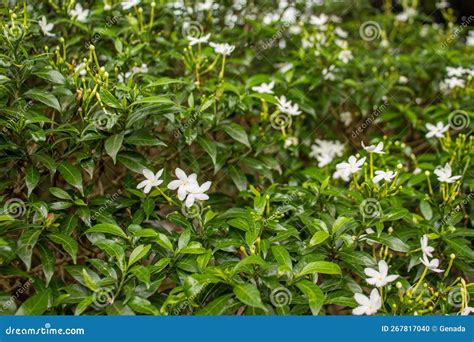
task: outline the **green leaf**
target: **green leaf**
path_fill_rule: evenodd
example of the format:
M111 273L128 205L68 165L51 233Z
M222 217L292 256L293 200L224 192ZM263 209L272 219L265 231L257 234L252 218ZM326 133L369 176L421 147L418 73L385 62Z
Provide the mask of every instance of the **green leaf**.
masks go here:
M55 266L55 262L56 260L52 252L46 245L40 244L38 245L39 249L39 253L41 261L41 263L45 277L46 283L47 287L51 279L54 274Z
M386 234L381 234L381 236L377 237L370 237L370 240L374 240L372 241L378 242L387 246L393 250L399 252L403 252L405 253L410 251L410 247L404 242L398 238L397 238L393 236L389 236Z
M250 147L250 145L247 134L243 127L235 123L230 123L228 124L222 126L222 127L225 132L235 140L249 147Z
M95 291L99 290L100 287L87 271L85 268L83 269L82 270L82 274L84 281L85 284L90 290Z
M40 178L40 174L37 169L33 166L29 166L26 170L25 182L28 190L28 196L30 196L35 187L38 185Z
M433 216L433 212L431 207L430 205L427 201L423 200L421 201L420 202L420 210L423 216L426 220L431 220Z
M38 71L34 73L35 75L44 79L53 82L51 83L61 84L65 84L66 80L64 76L59 72L58 71L53 69L48 69L50 70L44 70Z
M59 188L55 187L52 187L47 190L52 194L52 195L58 198L65 200L73 201L72 197L65 191Z
M32 315L36 316L41 315L47 310L51 299L52 294L51 289L46 289L41 292L34 295L27 299L20 307L14 315Z
M158 95L155 96L143 98L131 104L133 105L130 106L134 106L138 104L147 104L151 103L156 104L175 104L170 98Z
M42 232L41 228L36 230L30 229L24 231L22 235L18 240L16 253L19 257L26 265L28 272L31 267L31 261L33 249L37 242L39 237Z
M235 265L233 270L233 274L244 271L247 267L249 265L259 265L261 266L265 264L265 262L260 256L256 255L252 255L245 258L240 261Z
M199 144L210 157L212 161L214 166L216 166L217 150L215 142L203 137L199 137L198 136L197 141Z
M266 307L263 304L261 298L260 293L257 287L253 284L247 284L243 285L238 285L233 288L233 291L237 298L243 303L252 307L260 308L265 311L268 311Z
M230 302L233 296L232 294L226 294L228 295L223 295L217 298L211 302L204 308L196 313L196 315L208 315L213 316L220 315L224 314L224 313L229 306L229 302Z
M334 235L346 224L351 221L353 221L353 219L342 216L341 216L337 218L333 225L332 230L332 235Z
M130 268L134 263L138 261L145 256L150 249L151 247L150 243L149 245L143 246L145 245L140 245L135 248L130 255L128 263L128 267Z
M316 232L311 239L309 244L310 246L311 247L322 243L330 236L326 231L322 230L317 232Z
M78 248L78 243L72 238L62 233L56 232L57 233L52 233L48 234L48 238L52 241L61 245L68 254L72 257L74 264L76 264L76 260Z
M247 179L245 174L239 169L233 165L229 167L229 174L239 191L243 191L247 189L248 185Z
M174 253L174 249L172 244L171 242L167 236L159 232L156 238L156 242L161 246L171 252Z
M278 270L279 273L292 273L293 267L290 255L286 248L282 246L272 246L271 251L279 265Z
M82 196L83 194L82 176L80 170L75 166L67 162L62 162L58 167L58 169L61 175L65 180L68 183L79 190Z
M104 146L105 148L106 153L111 157L115 165L116 163L116 156L122 145L124 137L124 133L122 132L123 133L116 134L106 139Z
M57 111L61 111L61 108L59 102L55 96L50 92L45 90L35 89L31 89L24 93L25 97L38 101L44 104L57 110Z
M307 280L302 280L295 284L306 296L310 308L313 315L318 315L319 312L325 300L325 296L322 290L315 284Z
M340 275L341 271L340 267L336 264L332 262L322 261L315 261L309 263L305 265L301 271L296 275L296 278L309 274L318 273L327 274Z
M105 223L103 224L99 224L95 225L87 230L86 233L102 233L109 234L121 237L125 239L129 238L121 228L117 226L112 224Z
M56 167L57 168L55 160L49 156L42 154L35 154L34 153L33 158L36 159L48 169L51 173L52 176L56 171Z
M106 89L105 88L101 88L99 92L100 97L103 103L108 106L117 109L121 109L122 105L118 99L110 92Z
M93 303L94 299L92 296L88 296L78 303L74 312L75 317L76 316L80 315Z

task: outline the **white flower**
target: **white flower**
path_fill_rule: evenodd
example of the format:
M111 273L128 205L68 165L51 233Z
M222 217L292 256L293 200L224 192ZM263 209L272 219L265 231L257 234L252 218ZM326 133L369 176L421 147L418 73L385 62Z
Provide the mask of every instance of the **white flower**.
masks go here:
M207 43L209 41L211 34L207 34L207 35L199 37L188 36L187 38L189 41L189 45L192 46L193 46L197 44Z
M152 188L153 187L158 186L164 181L160 179L160 178L163 172L163 169L160 170L155 174L151 171L145 168L142 172L146 179L137 185L137 189L139 189L143 188L144 193L149 193Z
M384 143L383 142L379 142L377 145L373 145L365 146L363 140L362 142L362 146L366 151L370 153L382 154L386 153L383 151L384 145Z
M439 259L432 259L430 262L425 254L422 258L420 258L421 263L422 263L430 270L437 273L442 273L444 270L438 268L440 263Z
M346 64L353 58L352 53L350 50L343 50L339 52L338 59L344 63L345 64Z
M80 76L85 76L87 74L86 65L85 63L82 63L76 66L74 71L76 74L78 71Z
M273 89L275 82L273 81L269 83L262 83L261 85L252 87L252 90L258 92L258 93L262 93L273 94Z
M335 39L335 44L343 50L347 50L349 45L348 46L348 42L344 40L339 39Z
M461 77L469 70L462 67L452 67L448 66L446 69L447 75L449 77Z
M444 91L451 90L457 88L464 88L466 84L465 80L455 77L451 77L453 78L448 78L441 82L440 87L441 90Z
M378 270L371 268L364 268L364 272L369 278L366 279L367 283L371 285L375 285L377 287L382 287L395 280L400 276L396 275L388 275L388 265L384 260L380 260L378 264Z
M462 312L461 315L466 316L472 314L470 313L474 313L474 308L472 307L467 306Z
M292 69L293 68L293 64L291 63L283 63L285 64L281 64L277 67L279 67L279 72L284 74L285 73Z
M278 109L282 112L293 116L296 116L301 114L298 104L292 104L292 102L288 100L287 100L285 96L280 96L282 97L276 98L276 99L278 103L277 104Z
M399 78L399 81L397 81L401 84L407 84L409 80L408 79L406 76L401 75Z
M345 31L339 27L337 27L334 29L334 33L340 37L345 39L346 38L348 37L348 32Z
M287 137L285 140L284 144L284 148L286 149L292 146L297 146L298 144L298 138L296 137Z
M198 3L196 7L197 11L206 11L211 10L214 4L212 0L206 0L206 1L202 3Z
M220 44L211 42L209 45L214 48L214 51L219 54L225 55L229 55L234 51L235 47L234 45L229 45L228 43Z
M386 182L390 182L395 178L396 174L395 172L391 171L387 171L387 172L379 170L375 171L375 176L373 177L373 181L376 185L377 184L382 180L385 180Z
M69 14L70 14L73 19L74 17L77 21L81 22L85 22L86 21L89 14L89 9L83 9L82 5L79 3L77 3L74 9L70 10Z
M185 173L182 169L176 167L175 171L175 175L179 179L171 181L167 186L169 190L174 190L178 189L178 200L183 201L190 192L194 192L198 191L199 187L197 180L197 175L194 173L188 176Z
M439 9L444 9L449 7L450 5L449 1L441 0L436 3L436 8Z
M370 294L370 298L360 293L355 293L354 297L356 301L360 306L357 307L352 311L354 315L361 315L365 314L368 315L372 315L376 313L380 309L382 304L380 295L377 289L373 289Z
M350 156L347 162L343 162L336 165L336 169L342 171L340 172L346 173L350 175L356 173L362 169L360 168L364 165L366 157L364 157L358 160L355 156Z
M458 175L456 176L452 176L452 171L451 167L447 162L444 167L438 166L434 171L434 172L438 177L438 181L446 183L452 183L461 178L463 176Z
M350 181L350 173L346 172L346 170L342 170L336 170L333 174L333 178L336 179L341 179L346 182Z
M423 256L429 257L433 257L432 252L434 252L434 248L428 245L428 237L427 235L423 235L420 239L420 243L422 252L423 252Z
M341 157L344 151L344 144L338 141L332 141L319 139L315 139L315 144L311 145L311 151L309 155L311 157L315 157L318 161L318 166L323 167L331 163L336 156Z
M335 65L332 65L327 68L324 68L322 71L323 78L326 80L330 80L332 81L336 79L336 78L333 72L335 69Z
M426 135L427 138L433 138L431 137L441 138L443 137L445 132L449 130L449 124L445 126L444 126L442 122L439 122L435 125L428 123L424 126L427 128L428 132Z
M406 22L407 21L411 18L416 16L417 15L417 11L416 10L412 8L409 8L405 10L405 11L398 14L395 19L398 21Z
M212 182L208 181L197 187L198 188L193 187L187 196L185 203L186 207L192 207L196 199L197 200L205 200L210 199L208 195L203 192L205 192L209 189L212 183Z
M341 113L340 116L341 121L343 122L346 127L347 127L351 124L353 119L352 117L352 113L348 111Z
M39 26L45 36L54 37L52 36L56 36L50 32L53 28L54 26L55 25L51 23L47 23L47 20L45 16L42 16L41 20L38 23Z
M125 0L127 1L122 1L121 5L123 10L128 10L135 6L137 6L140 2L140 0Z
M311 15L309 23L318 27L318 28L322 30L326 30L326 25L329 19L329 17L325 14L323 13L319 16Z

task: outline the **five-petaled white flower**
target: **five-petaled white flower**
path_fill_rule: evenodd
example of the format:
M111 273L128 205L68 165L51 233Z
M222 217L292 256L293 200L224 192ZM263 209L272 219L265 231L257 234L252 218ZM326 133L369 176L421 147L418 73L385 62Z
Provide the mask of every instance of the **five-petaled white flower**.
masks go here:
M191 192L196 192L200 189L197 180L197 175L194 173L188 176L186 174L182 169L176 167L175 171L175 175L179 179L171 181L167 186L169 190L174 190L178 189L177 194L178 192L178 198L180 201L184 201L187 195Z
M45 36L54 37L52 36L56 36L50 32L53 29L54 25L55 24L49 23L48 24L46 17L44 16L43 15L41 19L38 23L39 26Z
M85 22L86 21L89 14L89 9L84 9L80 3L77 3L74 9L70 10L69 14L70 14L73 19L74 17L77 21L81 22Z
M262 94L265 93L269 94L273 94L273 90L272 90L275 84L274 80L269 83L263 83L258 86L256 86L252 87L252 90Z
M212 182L208 181L199 186L196 189L194 186L188 194L186 199L185 204L188 207L192 207L196 199L197 200L205 200L209 199L209 196L205 193L210 187L212 183Z
M214 50L216 53L224 55L224 56L229 55L234 51L235 47L234 45L231 45L227 43L222 44L216 43L211 42L209 45L214 48Z
M385 180L386 182L390 182L395 178L396 174L394 171L387 171L377 170L376 172L375 170L375 175L373 178L373 182L376 184L380 182L381 180Z
M379 142L377 145L373 145L365 146L363 140L362 142L362 146L366 151L370 153L382 154L386 153L383 151L384 145L384 143L383 142Z
M208 43L208 42L210 38L211 34L208 34L206 35L198 37L188 36L187 37L190 46L193 46L197 44Z
M145 169L142 172L146 179L137 185L137 189L139 189L143 188L144 193L149 193L152 188L153 187L158 186L164 181L160 179L160 178L163 172L163 169L159 170L155 175L151 170Z
M354 155L350 156L347 162L342 162L336 165L336 169L341 172L348 175L356 173L362 169L360 168L364 165L366 158L367 157L364 157L358 160L357 159Z
M434 248L428 245L428 240L429 240L427 235L423 235L420 239L421 250L422 250L424 256L429 257L433 257L432 253L434 252Z
M140 2L140 0L125 0L127 1L122 1L121 5L123 10L127 10L133 8L131 7L137 6Z
M373 289L370 294L370 298L366 296L361 293L355 293L354 297L356 301L360 306L357 307L352 311L354 315L361 315L365 314L368 315L372 315L376 313L380 309L382 304L380 295L377 289Z
M438 166L434 171L434 172L438 177L438 181L446 183L452 183L461 178L463 176L458 175L456 176L452 176L452 171L451 167L447 162L444 167Z
M424 126L427 128L428 132L426 135L427 138L433 138L431 137L441 138L443 137L445 132L449 130L449 125L444 126L442 122L439 122L435 125L428 123Z
M365 268L364 271L367 276L371 278L366 279L367 283L371 285L375 285L377 287L382 287L395 280L400 276L396 275L388 275L388 265L384 260L380 260L378 264L378 270L371 268Z
M342 50L339 52L338 59L341 61L345 64L347 64L353 57L352 52L349 50Z
M440 263L439 259L435 258L430 261L425 254L424 254L422 258L420 258L421 263L422 263L430 270L434 272L439 273L443 272L444 270L438 268Z
M292 116L296 116L302 114L297 103L293 104L292 101L287 100L285 96L280 96L282 97L276 98L276 99L278 103L277 104L278 109L282 112L288 114Z

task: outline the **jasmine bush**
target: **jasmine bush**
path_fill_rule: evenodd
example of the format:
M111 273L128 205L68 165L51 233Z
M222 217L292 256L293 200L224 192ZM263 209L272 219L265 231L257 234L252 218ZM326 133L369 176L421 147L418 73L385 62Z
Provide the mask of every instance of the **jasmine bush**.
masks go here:
M2 314L37 315L128 315L379 314L383 315L472 314L474 262L472 204L473 175L470 162L474 149L472 136L473 52L472 16L459 21L444 1L437 5L447 24L434 24L430 15L419 10L417 0L405 1L397 7L372 8L368 1L231 1L177 2L136 0L4 2L1 9L0 80L0 166L3 176L0 182L0 301Z

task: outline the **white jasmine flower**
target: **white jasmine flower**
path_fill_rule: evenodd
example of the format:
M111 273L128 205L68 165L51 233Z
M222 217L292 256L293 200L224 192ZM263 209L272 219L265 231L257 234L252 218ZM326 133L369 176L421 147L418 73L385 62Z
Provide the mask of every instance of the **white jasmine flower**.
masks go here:
M197 180L197 175L194 173L188 176L185 173L182 169L176 167L175 171L175 175L179 179L171 181L167 186L169 190L174 190L178 189L178 199L183 202L187 195L192 192L199 192L199 186Z
M341 121L343 122L346 127L347 127L351 124L353 119L352 117L352 113L348 111L341 113L340 116Z
M422 263L430 270L437 273L442 273L444 270L438 268L440 263L439 259L432 259L430 262L425 254L422 258L420 258L421 263Z
M327 68L324 68L322 71L323 78L326 80L329 80L334 81L336 78L333 72L335 69L335 65L332 65Z
M326 14L322 13L320 16L311 15L310 20L309 19L310 24L314 25L319 28L319 29L324 31L327 27L326 25L328 22L329 18Z
M445 183L454 183L454 182L462 177L461 175L453 176L452 175L452 171L451 167L447 162L444 167L438 166L434 171L434 172L438 177L438 181Z
M349 45L348 46L348 42L344 40L340 39L335 39L335 44L343 50L347 50Z
M428 132L426 135L427 138L433 138L431 137L441 138L443 137L445 132L449 130L449 124L445 126L442 122L439 122L435 125L428 123L424 126L427 128Z
M352 53L350 50L343 50L339 52L338 59L344 63L345 64L346 64L353 58Z
M373 177L373 181L376 185L377 184L382 180L385 180L386 182L390 182L395 178L396 174L395 172L391 171L387 171L387 172L379 170L375 171L375 176Z
M401 75L399 78L398 82L401 84L407 84L408 82L408 78L405 76Z
M349 176L356 173L361 170L362 165L365 163L366 156L358 160L355 156L350 156L347 162L343 162L336 165L337 172L334 175L335 179L336 178L340 178L344 180L349 180ZM337 173L337 177L336 176Z
M396 275L388 275L388 265L384 260L380 260L378 264L378 270L371 268L365 268L364 273L371 278L366 279L367 283L371 285L375 285L377 287L382 287L395 280L400 276Z
M145 168L142 172L146 179L137 185L137 189L142 189L142 187L145 194L149 193L152 188L153 187L158 186L164 181L160 179L160 178L163 172L163 169L160 170L155 174L151 171Z
M292 69L293 68L293 64L291 63L283 63L285 64L281 64L277 67L279 67L279 72L284 74L285 73Z
M275 84L274 80L269 83L263 83L258 86L256 86L252 87L252 90L262 94L262 93L273 94L273 90L272 90Z
M414 176L415 175L420 174L422 171L422 169L418 167L413 171Z
M439 9L444 9L450 7L450 5L449 1L441 0L436 3L436 8Z
M417 13L416 9L411 8L407 8L406 10L398 14L395 18L397 21L404 22L408 21L411 18L415 17L417 14Z
M196 7L197 11L208 11L212 9L214 4L215 3L211 0L206 0L206 1L201 3L197 3Z
M211 42L209 45L214 48L214 51L219 54L225 55L229 55L234 51L235 47L234 45L229 45L228 43L220 44Z
M132 8L133 7L137 6L140 2L140 0L125 0L127 1L122 1L121 5L123 10L128 10Z
M208 42L210 38L211 34L207 34L207 35L199 37L187 36L188 41L190 46L193 46L197 44L208 43Z
M423 256L429 257L433 257L432 253L434 252L434 248L428 245L428 242L429 240L427 235L423 235L420 239L420 243L422 252L423 252Z
M340 37L346 39L348 36L348 32L345 31L339 27L337 27L334 29L334 33Z
M373 145L365 146L363 140L362 142L362 146L366 151L370 153L382 154L386 153L383 151L384 145L384 143L383 142L379 142L377 145Z
M472 307L466 306L468 307L465 307L461 314L461 315L466 316L472 314L470 313L474 313L474 308Z
M286 149L292 146L297 146L298 144L298 138L296 137L287 137L285 140L284 144L284 148Z
M49 23L48 24L46 17L44 16L43 15L41 19L38 23L39 26L45 36L54 37L55 35L50 32L53 29L54 25L55 24Z
M76 74L78 71L80 76L85 76L87 73L86 67L85 63L82 63L80 64L75 67L75 71L74 71Z
M186 199L185 204L188 207L192 207L196 199L197 200L205 200L209 199L209 196L205 193L210 187L212 183L212 182L208 181L197 187L192 187L189 192Z
M341 179L346 182L350 181L350 173L346 172L347 171L342 169L338 170L338 168L333 174L333 178L336 179Z
M112 7L111 5L106 3L105 5L104 3L104 8L103 6L104 11L109 11L113 8Z
M331 163L335 157L341 157L344 151L344 144L338 141L332 141L319 139L315 139L315 144L311 145L311 153L308 155L317 159L319 167L323 167Z
M469 70L462 67L453 67L447 66L449 67L446 67L447 76L450 77L461 77Z
M355 293L354 297L356 301L360 306L357 307L352 311L354 315L361 315L365 314L368 315L372 315L376 313L380 309L382 304L380 295L377 289L373 289L370 294L370 298L360 293Z
M302 113L300 112L298 104L292 104L292 101L287 101L285 96L282 96L276 99L278 103L277 106L280 111L287 114L294 116L300 115Z
M471 34L471 32L474 32L474 31L469 31L470 34L466 37L466 45L468 46L472 46L470 47L474 46L474 34Z
M88 10L90 9L83 9L82 5L79 3L77 3L74 9L70 10L69 15L70 13L71 17L80 22L84 22L86 21L90 11Z

